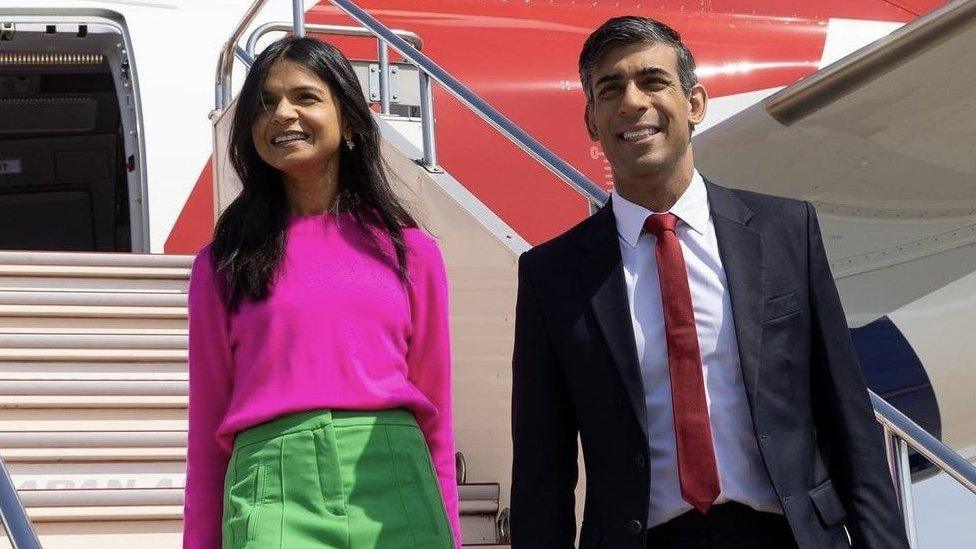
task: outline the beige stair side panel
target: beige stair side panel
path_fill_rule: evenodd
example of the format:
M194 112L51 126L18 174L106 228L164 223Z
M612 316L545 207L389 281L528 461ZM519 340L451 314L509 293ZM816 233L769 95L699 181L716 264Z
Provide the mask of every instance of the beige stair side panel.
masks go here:
M514 309L517 281L517 256L529 246L448 173L431 173L413 160L421 154L409 141L410 130L394 126L384 119L377 117L383 137L383 154L398 193L437 240L445 257L450 287L455 429L458 450L466 457L468 482L497 482L502 486L500 507L507 507L510 488L511 456L510 412L511 408L511 364L514 328Z

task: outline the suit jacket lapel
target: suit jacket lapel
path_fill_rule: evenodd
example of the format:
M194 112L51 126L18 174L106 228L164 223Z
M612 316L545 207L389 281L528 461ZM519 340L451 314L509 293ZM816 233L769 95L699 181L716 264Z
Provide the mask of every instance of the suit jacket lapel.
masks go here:
M620 373L632 407L645 436L647 423L643 382L641 376L620 251L615 220L609 200L603 208L591 217L580 243L584 252L580 266L580 273L586 293L609 348L613 361Z
M728 283L742 374L751 407L755 413L760 379L763 296L762 265L762 238L760 233L748 225L753 213L732 191L705 181L720 254Z

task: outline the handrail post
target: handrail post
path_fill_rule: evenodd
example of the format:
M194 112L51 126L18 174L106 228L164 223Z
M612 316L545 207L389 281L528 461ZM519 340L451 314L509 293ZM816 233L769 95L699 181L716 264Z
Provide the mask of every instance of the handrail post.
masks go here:
M292 4L293 10L293 36L299 38L305 37L304 0L293 0Z
M385 41L377 37L378 58L379 68L379 90L381 109L381 114L390 114L390 89L389 76L390 72L389 67L389 50Z
M219 57L215 81L215 113L223 110L229 106L232 100L231 82L235 53L238 46L239 38L254 19L267 0L254 0L222 49Z
M897 459L897 439L891 429L886 425L882 424L885 449L886 456L889 468L889 472L891 477L892 485L897 488L899 480L896 461Z
M436 172L442 172L441 168L437 165L437 161L435 137L435 128L432 86L430 76L422 69L420 69L419 75L421 110L421 121L423 141L423 157L421 161L422 165L429 171Z
M905 440L897 438L897 460L899 464L898 470L899 478L898 486L900 494L900 504L905 523L909 546L913 549L918 547L913 487L909 459L909 446Z
M910 548L914 549L918 546L917 541L917 534L914 509L914 500L909 459L908 444L886 425L883 429L886 454L888 459L892 480L904 522L904 525Z

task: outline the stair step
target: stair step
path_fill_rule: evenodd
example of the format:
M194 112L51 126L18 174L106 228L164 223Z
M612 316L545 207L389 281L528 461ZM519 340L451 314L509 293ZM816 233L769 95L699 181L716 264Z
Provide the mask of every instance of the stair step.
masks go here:
M114 336L181 336L186 338L189 331L185 328L124 327L90 327L86 326L56 327L50 327L40 326L36 327L22 326L6 326L0 325L0 335L55 335L68 336L72 335L89 336L103 335Z
M103 278L99 277L66 279L46 276L19 276L9 275L0 277L0 291L33 291L37 292L58 291L65 291L124 293L128 292L166 294L185 294L188 286L188 280L181 278L146 278Z
M135 307L113 306L63 306L41 305L8 305L0 304L0 317L15 317L98 318L102 317L108 318L153 319L164 318L187 319L187 307Z
M186 411L182 409L139 409L129 410L107 409L80 409L66 413L56 409L45 409L41 410L8 410L0 415L0 433L41 434L56 432L84 432L85 430L98 429L97 433L109 433L147 430L152 431L185 431L187 427Z
M187 361L188 351L183 349L87 349L69 348L65 349L57 348L44 349L32 348L7 348L0 348L0 361L20 361L25 360L65 362L70 361L129 361L136 360L149 362L164 361L162 362Z
M143 505L139 506L128 505L124 506L53 507L32 507L26 510L31 521L43 528L47 523L106 523L114 530L120 528L122 524L135 521L182 521L183 505ZM480 549L509 549L509 546L483 544L480 540L494 537L494 519L487 517L462 515L461 524L464 535L464 547L476 547ZM476 535L479 539L471 540Z
M0 409L48 409L52 408L70 410L85 409L122 408L178 408L185 409L188 405L188 396L162 396L158 395L138 396L115 395L111 396L69 396L47 395L28 395L14 396L0 395Z
M0 449L49 447L68 448L104 448L137 447L155 448L164 447L186 447L186 431L145 431L120 431L116 432L100 431L27 432L18 432L8 431L0 432Z
M67 479L48 484L55 487L58 483L68 488L34 488L32 483L26 488L21 488L15 477L19 496L25 508L54 507L136 506L177 505L181 506L183 502L184 489L182 484L163 487L101 488L69 488L74 481ZM493 507L488 502L475 499L477 492L473 496L467 489L467 484L459 487L460 513L464 515L486 515L493 516L498 510L496 501Z
M187 294L181 293L159 293L125 292L121 293L78 291L53 291L49 292L27 291L0 291L0 305L72 306L103 306L107 305L133 307L185 307L187 303Z
M0 362L0 380L46 380L50 379L73 380L95 379L140 380L154 379L187 381L188 377L186 362L154 363L114 362L26 362Z
M186 396L189 384L185 381L147 380L50 380L0 380L0 394L6 395L29 396L40 395L107 396Z
M11 329L29 331L36 333L63 331L67 333L77 332L82 333L86 330L104 330L110 333L128 333L124 330L153 330L157 333L167 333L173 330L187 332L187 317L177 315L149 317L132 317L100 315L83 317L59 316L9 316L0 316L0 330L6 332Z
M116 462L112 461L77 463L11 463L7 468L16 488L20 491L41 491L50 490L73 491L81 489L96 490L112 489L133 490L167 488L183 488L185 484L185 466L182 462L169 460L139 462Z
M186 349L188 342L187 335L157 334L116 334L96 333L92 334L64 333L0 333L0 348L29 348L52 349L58 348L101 349Z
M27 509L28 517L35 523L70 522L100 522L145 521L182 520L183 505L144 505L138 506L126 505L122 506L57 507L32 507Z
M136 488L132 489L35 489L17 490L21 501L26 508L39 507L71 507L149 505L164 505L181 506L183 502L183 488Z
M183 280L189 278L190 268L146 267L130 267L75 265L23 265L0 263L0 277L12 276L17 277L31 276L36 277L81 278L137 278Z
M0 264L17 265L50 265L73 266L113 266L136 267L176 268L190 268L194 259L194 255L133 253L101 252L68 252L46 251L7 251L0 251Z
M100 448L54 447L32 448L8 448L0 449L0 454L6 464L21 463L40 463L55 462L59 463L74 462L127 461L186 461L186 449L184 445L179 447L104 447Z

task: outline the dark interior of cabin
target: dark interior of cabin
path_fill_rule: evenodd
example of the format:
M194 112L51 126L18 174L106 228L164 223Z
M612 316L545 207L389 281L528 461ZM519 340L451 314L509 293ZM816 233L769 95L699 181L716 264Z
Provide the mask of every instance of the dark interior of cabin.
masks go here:
M119 105L113 76L103 56L98 54L68 54L17 52L15 41L0 45L0 250L130 251L129 200L126 173L132 160L125 156Z

